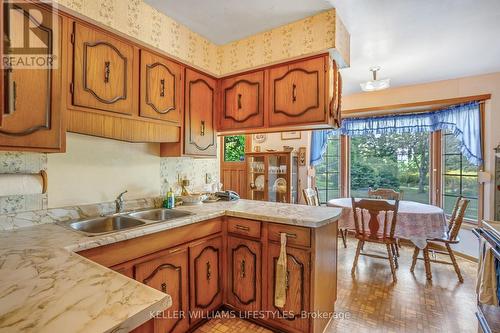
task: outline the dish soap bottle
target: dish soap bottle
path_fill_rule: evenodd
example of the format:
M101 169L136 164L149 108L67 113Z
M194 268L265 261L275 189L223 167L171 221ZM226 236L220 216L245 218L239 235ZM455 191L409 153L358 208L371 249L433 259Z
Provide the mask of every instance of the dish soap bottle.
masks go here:
M172 188L170 188L170 189L167 193L167 198L166 196L167 203L165 204L167 204L166 208L173 209L171 208L175 208L175 196L172 190Z

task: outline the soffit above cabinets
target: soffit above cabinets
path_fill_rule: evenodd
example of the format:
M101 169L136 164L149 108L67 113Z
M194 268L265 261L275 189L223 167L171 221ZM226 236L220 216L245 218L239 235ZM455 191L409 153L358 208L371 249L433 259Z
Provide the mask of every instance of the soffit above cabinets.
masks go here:
M146 3L157 9L166 15L183 24L195 32L205 37L216 44L222 45L311 16L325 10L332 9L332 5L325 0L254 0L250 1L238 0L181 0L145 0Z

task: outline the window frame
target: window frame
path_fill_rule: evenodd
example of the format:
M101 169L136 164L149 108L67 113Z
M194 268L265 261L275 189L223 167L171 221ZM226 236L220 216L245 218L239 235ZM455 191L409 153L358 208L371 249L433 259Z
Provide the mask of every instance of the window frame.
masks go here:
M342 135L339 134L335 136L332 135L327 138L327 146L324 157L326 158L325 162L326 166L329 165L328 161L329 156L328 151L328 144L332 141L338 141L338 170L329 172L327 167L325 167L325 173L317 173L317 170L315 168L315 185L318 190L320 204L325 204L329 201L328 194L330 190L336 190L333 188L329 189L328 184L330 182L326 181L326 188L321 188L317 187L316 177L320 174L321 175L325 175L325 179L328 180L329 175L337 174L338 182L338 188L337 188L340 198L343 194L342 189L342 157L341 159L342 154L341 150L342 144ZM326 193L326 201L322 202L320 193L323 191Z

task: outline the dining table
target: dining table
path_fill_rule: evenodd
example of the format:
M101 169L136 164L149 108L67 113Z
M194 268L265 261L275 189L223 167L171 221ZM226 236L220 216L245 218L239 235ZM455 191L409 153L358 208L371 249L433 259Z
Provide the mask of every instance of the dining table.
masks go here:
M445 214L442 208L433 205L410 201L400 200L397 215L397 222L395 230L395 237L409 240L418 247L422 249L426 247L427 239L438 238L443 237L447 231L447 223ZM355 229L353 212L352 211L352 198L338 198L327 201L327 206L341 208L342 212L338 222L339 229Z

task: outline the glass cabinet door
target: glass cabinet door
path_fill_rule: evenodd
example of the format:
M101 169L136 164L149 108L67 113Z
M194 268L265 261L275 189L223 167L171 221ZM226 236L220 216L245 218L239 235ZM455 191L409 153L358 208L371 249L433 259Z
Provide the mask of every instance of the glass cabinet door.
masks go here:
M275 202L281 202L285 203L289 202L290 194L288 190L289 181L288 177L289 167L288 154L278 154L274 155L268 155L268 201Z
M247 160L248 166L248 175L249 189L248 198L252 200L266 200L266 169L265 156L261 155L255 155L251 156L248 156Z

